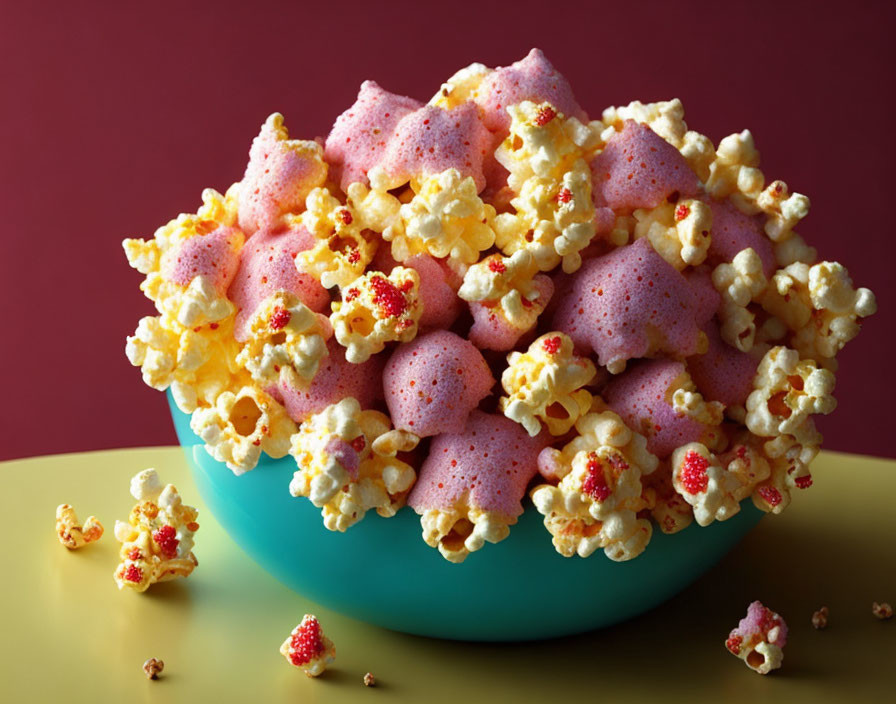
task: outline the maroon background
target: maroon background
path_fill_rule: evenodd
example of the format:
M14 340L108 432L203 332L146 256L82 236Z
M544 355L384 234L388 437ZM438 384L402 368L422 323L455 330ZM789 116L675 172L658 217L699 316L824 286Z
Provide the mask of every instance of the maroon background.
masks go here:
M749 126L763 155L762 170L812 197L812 214L799 230L827 258L844 262L857 282L876 291L881 311L842 355L837 390L841 408L820 423L828 448L896 457L889 414L893 384L890 347L894 344L893 215L894 113L894 3L854 1L832 10L827 3L563 2L449 3L450 11L421 2L361 3L213 3L193 7L153 2L151 12L116 6L91 10L81 3L2 3L0 10L0 150L0 216L4 225L0 272L1 458L175 441L162 394L146 388L123 354L124 338L152 308L137 288L141 276L127 266L119 241L126 236L146 237L175 214L196 209L203 186L223 189L242 176L250 141L269 112L282 111L293 137L325 135L335 117L352 102L361 80L372 77L387 89L427 100L449 75L473 61L505 66L538 45L571 83L579 101L595 118L606 105L681 97L691 126L715 140Z

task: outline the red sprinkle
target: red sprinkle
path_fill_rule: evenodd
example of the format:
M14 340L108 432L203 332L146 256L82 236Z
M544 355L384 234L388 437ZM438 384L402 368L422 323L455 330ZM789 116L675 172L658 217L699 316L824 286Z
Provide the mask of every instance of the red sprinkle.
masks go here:
M219 323L210 323L210 326L209 324L210 329L215 330L219 328Z
M345 225L349 225L353 222L353 218L351 213L346 209L341 209L337 212L337 216L341 222Z
M546 339L543 343L543 347L547 353L552 354L556 354L559 350L561 346L562 342L560 336L556 336L551 338Z
M773 487L767 486L763 486L758 489L758 493L762 499L766 501L770 506L774 507L780 504L782 500L781 493Z
M359 250L356 248L350 251L347 258L348 262L354 264L360 261L361 256Z
M269 322L270 329L279 330L286 326L291 321L291 313L287 310L281 307L276 307Z
M691 494L696 494L707 491L708 486L708 477L705 470L709 467L709 461L697 452L692 450L686 453L680 472L680 480L687 492Z
M533 306L533 302L528 299L525 297L521 297L521 302L524 308L530 308Z
M681 204L676 207L674 214L674 219L677 221L681 221L685 219L690 213L689 207L683 204Z
M794 480L797 487L801 489L805 489L813 485L813 480L812 475L808 474L803 476L798 477Z
M592 453L591 458L586 467L587 471L587 475L583 483L583 491L597 501L605 501L613 491L607 484L602 465L597 457Z
M561 203L566 203L572 200L572 194L569 189L564 187L558 192L557 196L557 200Z
M133 561L141 560L143 556L140 550L136 548L132 548L127 554L127 558Z
M298 666L306 664L321 654L324 650L319 623L315 617L306 617L291 637L289 652L292 664Z
M153 534L153 539L159 547L163 555L167 559L173 559L177 554L177 549L179 541L176 537L176 531L174 527L169 525L164 525Z
M365 436L361 435L351 441L351 446L355 451L359 453L363 451L366 446L366 441Z
M350 302L359 296L360 292L357 288L353 288L348 290L344 298L345 302Z
M740 647L743 641L742 636L732 636L728 638L725 644L727 649L735 655L739 655L740 651Z
M386 279L380 276L375 276L369 281L374 292L373 301L376 304L390 317L398 317L405 313L408 307L408 303L399 289Z
M492 272L499 273L503 273L506 271L506 267L502 261L496 259L488 262L488 267Z
M128 565L123 575L123 578L128 581L135 583L140 583L143 579L143 570L133 564L132 565Z
M556 117L556 111L551 106L547 105L540 108L537 113L534 122L537 126L541 127L547 124Z

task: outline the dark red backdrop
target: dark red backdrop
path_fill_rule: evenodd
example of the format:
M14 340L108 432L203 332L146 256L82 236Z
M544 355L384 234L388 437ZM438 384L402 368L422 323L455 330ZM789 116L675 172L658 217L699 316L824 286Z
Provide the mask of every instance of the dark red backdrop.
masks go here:
M894 80L894 3L858 1L830 10L826 3L562 2L449 3L450 11L423 2L357 3L210 3L205 6L155 3L146 11L112 5L101 10L79 3L2 3L0 10L0 150L0 217L4 227L0 269L1 458L175 441L162 395L145 387L123 355L124 338L152 307L138 290L139 274L128 268L119 243L124 236L147 236L176 213L195 210L203 186L223 189L241 177L251 139L268 113L281 110L294 137L325 135L335 116L351 103L362 79L374 78L386 88L425 100L457 69L473 61L503 66L538 45L571 82L580 103L596 117L606 105L681 97L691 126L715 139L749 126L763 155L764 171L812 197L812 213L799 231L828 258L845 262L857 283L876 290L881 311L843 354L836 415L820 421L829 448L896 457L888 413L894 388L889 346L894 345L893 165L896 160Z

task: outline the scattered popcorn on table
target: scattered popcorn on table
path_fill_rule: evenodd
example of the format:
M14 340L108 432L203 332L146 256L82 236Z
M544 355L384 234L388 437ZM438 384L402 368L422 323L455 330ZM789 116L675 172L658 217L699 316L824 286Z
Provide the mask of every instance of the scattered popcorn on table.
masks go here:
M780 616L763 605L757 600L749 605L746 617L739 622L737 628L733 629L725 643L725 647L733 654L744 661L752 670L764 675L781 667L783 659L783 648L786 644L788 631L787 625Z
M164 661L154 658L149 658L144 663L142 668L148 679L152 680L156 680L164 669Z
M318 619L310 614L305 614L300 624L294 628L290 635L283 643L280 648L280 652L291 665L301 669L309 677L316 677L322 674L335 660L335 647L332 641L323 634Z
M817 630L822 630L826 628L828 624L829 608L823 605L819 610L814 612L811 619L812 626Z
M114 532L117 540L122 543L120 554L121 561L114 573L114 579L120 590L126 587L142 593L152 584L190 575L198 562L193 552L193 536L200 526L196 521L199 512L193 507L183 504L180 496L172 483L163 487L154 468L137 473L131 481L131 494L138 502L131 511L127 522L116 521Z
M367 671L363 677L363 684L368 687L372 687L376 685L376 680L373 674Z
M93 516L88 516L82 527L72 506L68 504L60 504L56 510L56 530L58 538L61 544L70 549L78 549L89 543L97 541L102 537L104 529L101 523Z
M877 602L873 602L872 607L872 612L875 617L880 620L887 620L893 617L894 611L892 606L886 602L879 603Z

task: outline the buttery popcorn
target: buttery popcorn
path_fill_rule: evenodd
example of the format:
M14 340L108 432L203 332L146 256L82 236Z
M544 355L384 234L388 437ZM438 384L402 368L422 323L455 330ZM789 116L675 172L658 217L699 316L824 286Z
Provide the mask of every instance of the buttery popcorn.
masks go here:
M349 397L310 417L291 438L290 454L295 458L298 467L289 486L291 495L308 497L316 507L321 508L325 527L335 531L344 531L362 519L368 510L375 509L380 516L392 517L402 505L416 478L414 469L395 457L396 447L390 442L376 442L390 432L391 424L387 416L377 411L362 411L356 399Z
M722 298L722 305L718 312L721 323L720 332L723 339L729 344L744 352L752 349L756 335L755 315L748 307L765 289L768 283L763 272L762 261L752 248L747 248L738 253L730 263L719 264L712 272L712 281Z
M632 559L644 551L653 531L648 520L636 516L643 507L641 476L656 470L658 460L647 451L645 437L628 429L615 413L608 411L585 415L576 424L579 435L561 450L549 449L538 459L541 468L543 456L548 458L551 474L559 479L558 485L543 484L532 490L531 497L535 506L545 517L545 525L553 537L553 543L558 552L567 557L576 554L585 558L601 546L610 559L617 561Z
M701 201L692 199L682 199L677 204L665 203L651 210L638 209L632 214L635 220L634 233L635 238L647 237L654 249L676 269L681 270L688 266L699 266L706 258L711 240L712 215L709 206Z
M739 512L740 506L737 494L741 486L738 476L724 469L718 459L702 443L689 443L673 451L671 462L673 469L673 484L675 489L693 508L695 519L699 525L706 526L715 520L724 521Z
M564 333L547 333L534 341L525 353L513 352L508 355L508 367L504 370L501 381L507 396L500 398L499 407L507 417L523 425L532 437L542 431L542 422L553 436L562 435L569 431L578 419L590 410L593 396L582 387L589 383L596 374L596 368L591 360L574 355L572 341Z
M295 627L280 648L280 652L290 664L301 669L309 677L316 677L322 674L335 660L335 647L332 641L323 634L318 620L314 615L305 614L300 624Z
M425 510L421 515L422 536L425 543L430 547L437 548L442 556L451 563L462 563L469 554L483 548L486 542L496 544L509 536L510 526L506 518L491 511L465 505L444 510L436 509Z
M129 588L141 593L155 583L188 576L198 563L193 552L193 537L199 526L196 520L198 513L195 508L184 504L173 484L162 486L154 469L147 469L137 474L131 481L131 493L138 502L131 511L127 522L116 521L114 532L117 540L121 543L120 562L113 575L119 589Z
M419 296L420 277L414 269L396 266L388 276L380 272L368 272L342 290L342 300L333 302L330 320L338 342L346 348L346 359L352 363L363 363L372 355L383 350L387 342L395 341L408 342L416 336L418 323L423 308Z
M88 516L82 527L72 506L68 504L62 504L57 507L56 514L56 530L58 539L63 546L70 549L78 549L89 543L97 541L103 535L104 529L101 523L93 516Z
M469 100L474 100L483 78L491 72L486 66L480 63L474 63L458 71L445 82L427 104L450 110Z
M730 198L731 202L744 212L751 214L757 212L756 201L764 188L764 174L758 169L760 158L749 129L723 138L716 151L716 157L709 166L709 176L705 182L705 190L717 199Z
M537 305L540 295L534 281L537 269L533 255L528 250L521 250L508 257L497 254L490 255L468 269L458 292L460 298L469 302L481 303L488 306L499 308L506 320L516 329L529 329L536 321L538 315L544 307L544 303Z

